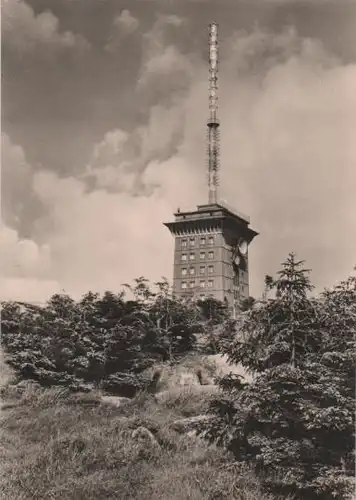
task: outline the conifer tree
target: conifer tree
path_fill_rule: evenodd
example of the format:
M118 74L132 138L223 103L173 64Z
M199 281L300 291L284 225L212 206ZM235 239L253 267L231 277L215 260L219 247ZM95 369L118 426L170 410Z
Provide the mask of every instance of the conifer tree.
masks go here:
M232 363L240 363L255 376L251 384L244 384L238 377L230 375L220 381L224 396L214 401L210 410L216 416L206 436L233 451L237 462L251 464L260 476L266 489L276 494L291 495L304 500L346 499L351 490L351 481L354 471L354 398L352 374L355 359L354 350L356 289L349 283L317 298L310 298L308 294L312 287L302 261L298 261L291 253L283 264L277 278L268 284L275 296L263 301L240 317L238 338L224 347L223 351Z

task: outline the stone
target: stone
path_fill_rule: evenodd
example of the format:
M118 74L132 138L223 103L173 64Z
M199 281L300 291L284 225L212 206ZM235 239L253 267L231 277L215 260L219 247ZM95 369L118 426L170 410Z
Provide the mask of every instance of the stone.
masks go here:
M120 407L124 404L126 404L132 400L129 398L117 396L102 396L101 399L102 402L107 403L111 405L116 407Z

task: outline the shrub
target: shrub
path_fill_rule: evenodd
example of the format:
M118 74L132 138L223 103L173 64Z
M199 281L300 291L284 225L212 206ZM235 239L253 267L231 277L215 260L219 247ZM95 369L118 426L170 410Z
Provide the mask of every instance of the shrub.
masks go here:
M240 335L232 342L225 344L224 350L231 362L240 363L256 375L250 384L243 382L239 376L225 376L220 384L225 393L212 403L210 409L215 417L207 435L210 440L215 440L232 452L237 461L252 466L268 491L284 495L292 494L304 500L346 499L352 490L354 473L355 383L353 373L355 362L356 302L356 279L352 278L317 298L309 298L308 291L312 288L302 262L297 262L292 253L283 265L278 278L269 285L276 292L274 298L266 300L242 315L239 324Z

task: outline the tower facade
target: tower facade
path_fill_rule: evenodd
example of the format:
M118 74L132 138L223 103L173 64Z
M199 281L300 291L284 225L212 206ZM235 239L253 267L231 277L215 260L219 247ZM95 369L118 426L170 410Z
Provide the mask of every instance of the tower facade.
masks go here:
M221 301L227 301L231 307L235 307L240 300L249 296L249 275L248 246L257 233L249 227L249 219L230 208L224 202L210 204L199 205L196 210L187 212L176 212L174 222L164 223L175 237L173 291L176 296L181 297L195 296L197 298L206 298L211 296Z
M250 221L248 217L241 214L218 199L219 147L218 92L218 29L216 23L212 23L209 30L209 117L207 122L208 140L208 204L198 205L196 210L185 212L176 211L174 221L165 224L175 238L174 257L173 288L174 294L179 297L187 297L206 298L210 296L221 301L227 301L234 310L242 299L249 297L249 271L248 252L249 244L258 233L249 227Z

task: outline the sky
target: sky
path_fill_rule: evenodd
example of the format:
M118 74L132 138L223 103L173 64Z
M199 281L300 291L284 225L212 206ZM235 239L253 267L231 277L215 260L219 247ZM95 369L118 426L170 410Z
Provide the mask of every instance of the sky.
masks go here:
M44 301L52 294L65 291L76 298L87 292L121 291L122 285L142 275L154 282L164 276L171 280L173 269L173 238L163 223L172 220L176 208L191 209L207 201L206 121L208 114L208 24L218 22L220 47L219 94L221 129L220 196L238 210L251 216L251 227L260 233L250 246L250 293L256 297L262 292L265 274L274 274L291 251L306 263L317 292L350 276L356 263L356 147L354 139L356 131L356 2L344 0L218 0L129 0L2 0L2 145L0 267L0 299Z

